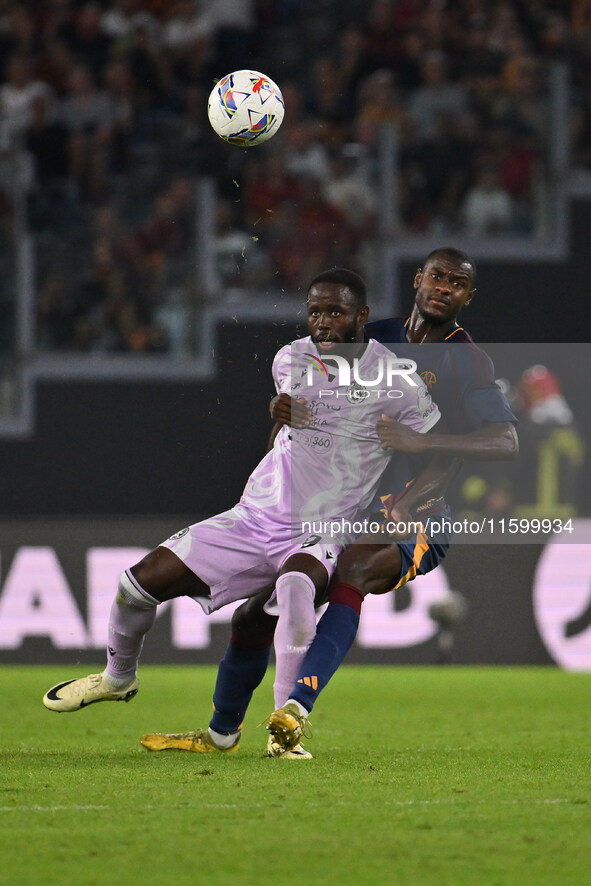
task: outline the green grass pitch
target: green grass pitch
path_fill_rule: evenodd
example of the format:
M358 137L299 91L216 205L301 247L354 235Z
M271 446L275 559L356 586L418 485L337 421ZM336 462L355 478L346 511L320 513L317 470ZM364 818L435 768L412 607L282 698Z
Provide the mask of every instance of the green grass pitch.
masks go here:
M551 668L344 667L320 699L312 718L311 761L264 760L265 730L256 726L272 709L271 673L256 694L246 720L240 753L230 756L145 752L137 741L147 731L186 731L209 722L214 667L142 667L140 693L130 704L98 704L77 713L60 715L44 710L40 696L53 683L90 672L76 667L1 667L0 672L3 709L0 727L1 881L9 886L189 886L257 886L261 884L443 886L584 886L591 882L591 674L570 674Z

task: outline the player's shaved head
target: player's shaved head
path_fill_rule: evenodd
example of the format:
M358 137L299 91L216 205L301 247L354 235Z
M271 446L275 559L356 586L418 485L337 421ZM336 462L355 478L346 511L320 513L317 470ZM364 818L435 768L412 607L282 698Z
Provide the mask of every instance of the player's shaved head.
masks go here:
M438 258L443 258L455 264L468 275L471 281L471 286L473 289L476 281L477 272L475 263L464 251L451 247L441 247L434 250L426 257L423 267L426 268L428 265L436 262Z

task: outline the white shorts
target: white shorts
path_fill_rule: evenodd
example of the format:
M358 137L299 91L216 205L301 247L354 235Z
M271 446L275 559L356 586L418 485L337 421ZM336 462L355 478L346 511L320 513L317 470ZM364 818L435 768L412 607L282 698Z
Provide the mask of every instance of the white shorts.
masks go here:
M229 603L252 596L275 582L281 568L290 556L297 553L306 553L320 561L327 570L328 580L332 576L338 556L345 545L326 543L317 535L294 537L289 529L274 529L273 533L255 523L250 515L234 508L181 530L160 544L169 549L211 589L208 597L194 597L208 615Z

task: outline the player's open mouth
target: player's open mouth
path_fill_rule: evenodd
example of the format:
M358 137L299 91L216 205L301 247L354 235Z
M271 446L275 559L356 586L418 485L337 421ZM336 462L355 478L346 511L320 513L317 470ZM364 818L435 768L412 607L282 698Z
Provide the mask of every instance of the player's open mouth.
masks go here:
M332 350L335 346L337 342L331 341L324 340L326 341L317 341L316 343L317 347L323 351L328 351Z

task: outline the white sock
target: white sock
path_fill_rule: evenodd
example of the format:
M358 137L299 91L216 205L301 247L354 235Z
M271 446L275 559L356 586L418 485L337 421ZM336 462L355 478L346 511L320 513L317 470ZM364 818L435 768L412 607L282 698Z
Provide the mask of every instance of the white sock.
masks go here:
M296 706L301 716L307 719L310 713L308 709L304 707L301 703L296 700L292 698L290 698L285 702Z
M296 678L307 652L316 634L316 618L314 604L316 590L313 582L305 573L291 572L280 576L276 583L276 596L279 615L274 641L276 661L276 676L274 686L275 709L282 707L290 696L294 688Z
M145 635L152 626L156 616L156 602L135 587L125 572L120 577L118 592L110 610L107 658L107 667L103 673L106 681L115 688L121 688L129 684L134 679Z
M216 746L222 749L226 749L233 746L237 741L240 734L239 730L229 734L219 733L209 727L208 730L210 737Z
M116 690L122 689L131 683L135 676L135 672L134 674L121 677L119 676L114 676L106 671L108 670L105 668L102 673L103 675L103 685Z

